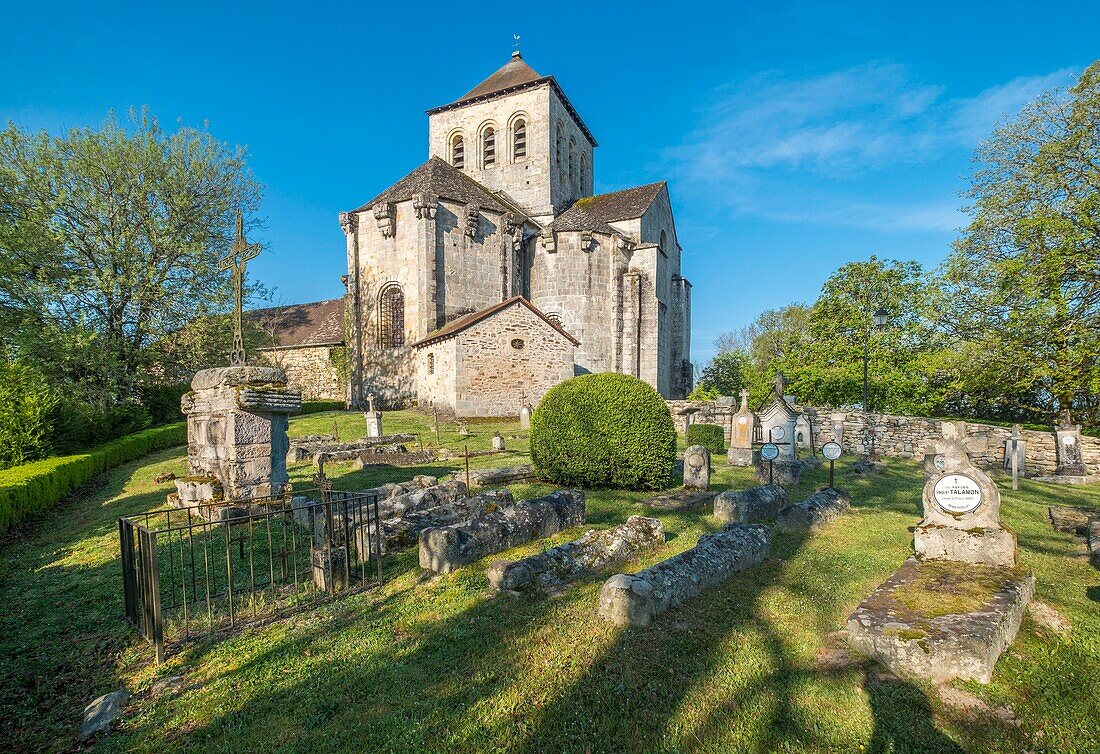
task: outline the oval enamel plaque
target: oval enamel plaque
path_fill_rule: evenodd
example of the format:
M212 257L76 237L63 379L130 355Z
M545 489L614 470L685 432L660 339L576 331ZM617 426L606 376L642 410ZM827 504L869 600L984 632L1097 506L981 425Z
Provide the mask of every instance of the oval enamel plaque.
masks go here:
M766 443L761 447L760 454L762 459L770 461L775 460L779 455L779 450L778 446L772 443Z
M821 453L828 460L836 460L842 455L842 447L837 442L828 442L822 446Z
M950 474L944 476L937 481L933 489L933 497L938 506L947 512L959 514L968 513L976 509L982 503L982 490L976 481L967 476L959 474Z

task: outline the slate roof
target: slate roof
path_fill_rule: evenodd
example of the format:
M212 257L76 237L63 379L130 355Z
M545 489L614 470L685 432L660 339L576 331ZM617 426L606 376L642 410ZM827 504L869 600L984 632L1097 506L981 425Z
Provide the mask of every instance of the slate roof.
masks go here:
M614 231L608 223L641 217L664 187L665 181L623 190L579 199L564 212L554 220L551 226L554 231L575 231L588 230L609 233Z
M521 304L528 309L576 346L580 346L580 342L561 327L550 320L537 308L522 296L516 296L497 304L454 320L420 340L411 345L415 348L423 347L447 339L472 326L515 304Z
M280 348L292 348L339 344L344 342L344 298L332 300L252 310L242 314L246 319L274 337L274 346Z
M541 76L524 61L517 50L508 62L456 101L425 111L430 115L522 90L548 84L554 89L560 99L594 147L599 145L553 76Z
M398 202L407 200L419 193L429 193L441 198L445 198L468 204L477 204L482 207L502 212L509 211L503 202L485 187L441 158L435 155L377 196L354 211L359 212L367 211L380 202Z

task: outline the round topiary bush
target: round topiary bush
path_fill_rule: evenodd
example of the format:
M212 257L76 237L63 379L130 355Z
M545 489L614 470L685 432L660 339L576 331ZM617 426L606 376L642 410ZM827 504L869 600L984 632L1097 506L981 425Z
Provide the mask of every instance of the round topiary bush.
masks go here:
M724 437L724 429L719 425L704 423L697 423L688 426L685 439L688 446L699 445L706 447L711 453L720 455L726 452Z
M530 447L533 462L541 478L563 486L587 488L662 489L669 483L676 457L676 431L667 406L654 388L641 380L627 375L605 373L579 376L557 385L546 394L532 415Z

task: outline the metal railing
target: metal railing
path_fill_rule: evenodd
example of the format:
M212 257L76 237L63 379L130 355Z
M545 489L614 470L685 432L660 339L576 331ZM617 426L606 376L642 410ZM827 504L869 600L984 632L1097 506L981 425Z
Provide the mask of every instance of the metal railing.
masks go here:
M318 488L276 497L161 509L118 519L124 607L127 618L155 649L157 663L163 662L172 646L200 635L209 635L304 608L332 598L382 584L378 493L333 491L324 477Z

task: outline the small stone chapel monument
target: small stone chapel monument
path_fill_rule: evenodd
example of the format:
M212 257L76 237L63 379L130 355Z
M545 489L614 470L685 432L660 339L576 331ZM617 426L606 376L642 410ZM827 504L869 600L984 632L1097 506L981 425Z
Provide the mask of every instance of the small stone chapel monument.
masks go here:
M923 519L914 531L914 554L848 618L849 643L857 650L876 659L897 674L926 678L938 683L960 678L989 683L998 657L1016 636L1026 606L1034 594L1035 578L1016 568L1016 535L1000 523L1000 494L992 480L969 460L964 440L953 427L946 438L932 442L926 461L926 481L923 492ZM943 615L943 598L950 598L957 612ZM970 601L969 607L958 607L962 594Z
M189 476L176 481L175 503L181 506L208 506L202 515L211 518L230 518L233 514L231 503L243 503L283 495L288 485L286 459L289 443L287 435L288 416L301 410L301 394L287 387L287 377L280 368L246 365L241 325L244 274L247 261L259 253L260 245L247 243L244 237L242 214L238 210L236 238L228 256L221 261L222 269L232 269L235 294L234 325L234 344L229 366L202 370L196 373L191 384L192 390L181 399L181 410L187 416Z

